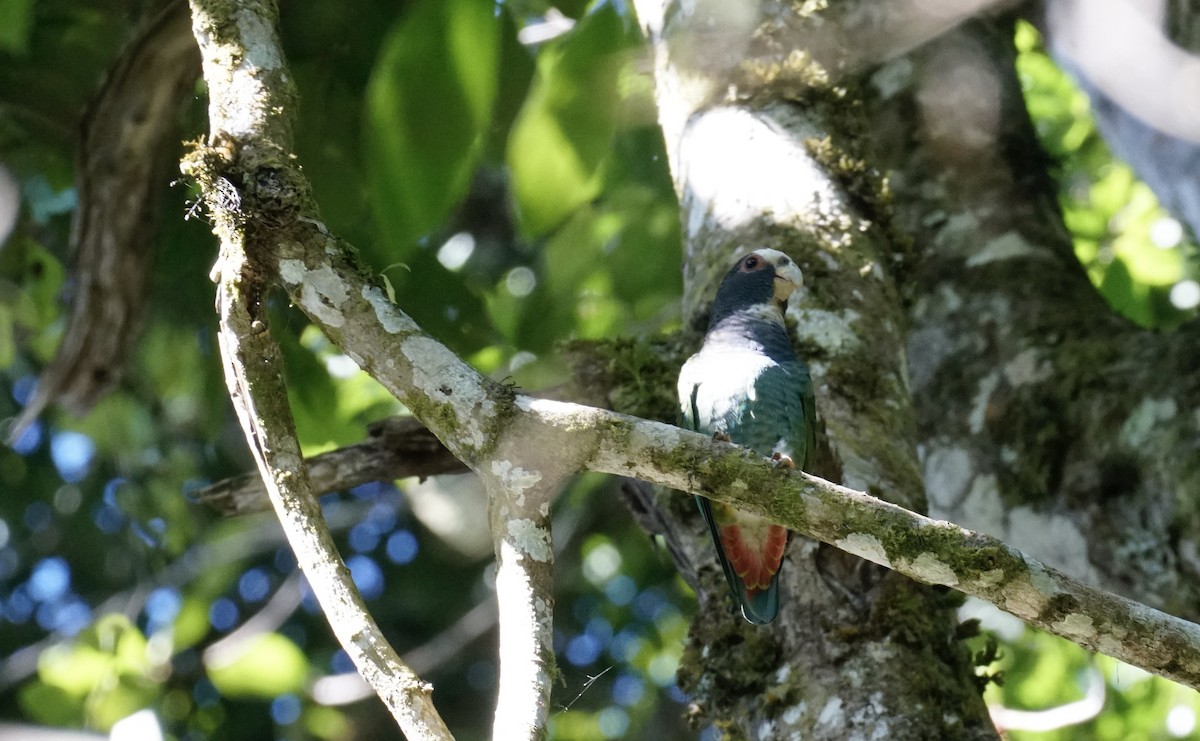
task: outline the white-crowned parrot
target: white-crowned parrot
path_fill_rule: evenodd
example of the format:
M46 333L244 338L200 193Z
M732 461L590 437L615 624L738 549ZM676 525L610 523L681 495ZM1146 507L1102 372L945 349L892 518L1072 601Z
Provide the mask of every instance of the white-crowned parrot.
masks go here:
M783 321L788 298L802 285L801 270L788 256L774 249L759 249L741 257L721 282L711 308L708 328L701 349L682 366L678 386L684 426L741 444L786 466L810 467L815 448L815 403L809 371L795 353ZM774 620L779 610L778 577L790 533L784 527L726 504L696 496L697 504L711 531L725 576L746 621L760 625Z

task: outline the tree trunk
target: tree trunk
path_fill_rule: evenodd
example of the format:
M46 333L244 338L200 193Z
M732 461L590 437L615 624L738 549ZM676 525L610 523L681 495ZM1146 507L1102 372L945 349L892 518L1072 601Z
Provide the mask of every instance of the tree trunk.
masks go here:
M1076 577L1194 621L1200 616L1200 512L1195 501L1200 481L1200 329L1195 321L1170 334L1142 329L1113 313L1089 281L1072 250L1042 153L1025 111L1013 65L1012 18L973 23L881 68L873 77L871 108L873 160L891 169L898 217L917 245L906 282L909 368L931 514L996 536Z
M712 2L691 6L647 0L636 5L655 47L657 99L672 171L683 214L685 265L685 318L694 328L701 323L715 286L737 254L764 246L791 253L805 273L807 294L794 318L799 350L812 368L826 440L817 474L914 509L925 509L917 452L917 425L910 399L905 361L906 319L898 279L906 242L891 230L883 183L864 162L864 111L849 79L833 80L828 71L840 64L826 47L805 55L803 39L821 39L823 18L796 10L794 4L765 2L758 6ZM955 638L955 593L918 585L809 541L794 538L784 572L783 613L771 627L751 627L734 614L706 530L685 502L663 503L683 562L695 564L700 607L680 669L680 684L693 700L693 716L734 738L890 739L994 738L966 647Z

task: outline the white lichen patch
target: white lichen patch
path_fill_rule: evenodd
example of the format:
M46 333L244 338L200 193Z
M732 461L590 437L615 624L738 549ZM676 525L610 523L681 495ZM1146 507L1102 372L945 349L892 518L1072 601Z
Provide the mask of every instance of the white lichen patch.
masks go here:
M395 305L379 287L367 285L362 288L361 295L373 308L378 322L383 329L390 334L407 333L419 331L418 325Z
M989 587L993 587L1002 583L1005 577L1005 572L1002 568L985 571L980 573L977 579L979 584Z
M817 721L818 725L842 729L845 727L845 714L843 708L843 701L837 697L831 697L822 708L818 716Z
M958 447L939 447L931 450L925 459L924 476L931 512L934 517L941 517L941 513L948 513L955 510L966 492L971 479L971 460L966 450Z
M1095 570L1090 561L1088 542L1078 524L1065 515L1038 512L1027 506L1011 509L1008 516L1008 533L1004 539L1013 547L1027 553L1077 579L1093 584L1098 582Z
M803 719L807 712L807 703L803 701L788 708L782 715L782 719L785 724L789 726L796 726Z
M1098 638L1096 645L1099 652L1110 656L1120 655L1124 648L1123 641L1109 635L1103 635Z
M282 60L279 53L278 44L273 27L258 14L244 9L236 12L236 19L239 35L246 50L241 67L250 67L262 70L273 70L282 66Z
M476 373L447 348L431 338L424 336L415 336L402 341L400 350L413 369L412 384L428 397L450 405L456 413L462 439L476 448L483 446L487 439L482 428L482 419L490 417L493 404L487 397ZM482 414L475 415L478 407Z
M986 419L987 408L993 393L999 384L1001 376L998 372L986 376L981 380L972 402L972 409L969 415L968 420L970 430L974 435L982 432Z
M967 495L963 500L955 517L948 518L968 528L999 537L1004 536L1004 521L1006 512L1001 498L997 478L993 473L976 476Z
M279 274L282 280L286 283L292 285L300 283L308 271L307 267L303 261L298 259L282 259L279 264Z
M923 582L953 587L959 583L959 579L952 568L932 553L927 552L921 554L909 565L914 576Z
M1077 613L1071 613L1061 620L1052 623L1052 628L1061 634L1082 639L1089 639L1095 637L1096 631L1092 617Z
M494 460L491 464L491 471L501 482L503 486L520 496L524 491L536 485L542 478L541 472L520 467L507 460Z
M966 260L966 267L976 267L993 262L1025 257L1044 257L1045 255L1018 233L1013 230L1001 236L990 241L981 249Z
M1155 427L1174 418L1178 412L1178 406L1172 398L1164 399L1145 399L1137 406L1123 425L1120 432L1120 440L1130 447L1139 448L1145 445Z
M838 312L815 309L804 309L799 312L801 319L797 333L807 342L813 342L828 352L838 354L858 347L859 341L853 325L860 319L860 313L850 309Z
M1042 361L1037 350L1030 348L1023 351L1005 365L1003 370L1005 378L1014 386L1036 383L1046 380L1052 375L1052 369L1049 363Z
M940 230L938 242L945 244L974 244L973 240L965 238L965 235L975 235L979 230L979 221L974 214L968 211L959 211L948 215L943 212L935 212L926 217L931 220L944 220L944 224Z
M541 527L531 520L525 519L517 519L507 522L507 542L511 544L518 557L525 555L539 562L547 562L551 560L553 555L550 532L547 528Z
M325 264L316 269L309 269L302 260L286 259L280 261L280 277L290 286L299 286L300 290L299 303L304 310L320 322L331 327L342 327L346 322L340 307L350 295L344 281L330 265Z
M867 741L885 741L893 737L884 703L882 692L873 692L869 697L867 702L859 706L851 716L851 725L859 730L849 738Z
M920 390L931 382L942 365L948 358L952 357L958 348L950 333L940 326L932 326L912 331L908 334L906 352L909 361L906 365L911 375L911 389Z
M834 544L840 549L870 561L890 568L891 565L883 545L875 535L862 533L853 533L848 536L837 540Z
M1037 589L1031 581L1019 580L1010 583L1004 590L1004 603L1000 607L1011 614L1024 619L1030 619L1036 617L1048 601L1048 595Z

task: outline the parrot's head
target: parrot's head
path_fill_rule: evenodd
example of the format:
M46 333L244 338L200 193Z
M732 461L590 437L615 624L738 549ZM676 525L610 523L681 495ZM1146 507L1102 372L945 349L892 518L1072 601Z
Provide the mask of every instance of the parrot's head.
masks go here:
M776 312L777 320L782 321L788 298L803 285L802 274L798 266L785 254L777 250L764 248L749 253L739 259L722 280L713 303L710 315L710 326L736 312L759 309L765 312Z

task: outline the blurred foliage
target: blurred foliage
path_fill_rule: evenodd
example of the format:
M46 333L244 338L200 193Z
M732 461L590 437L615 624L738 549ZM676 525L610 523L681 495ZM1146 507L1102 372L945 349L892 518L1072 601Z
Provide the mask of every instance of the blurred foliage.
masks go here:
M985 627L992 627L1004 638L998 659L989 667L989 672L1002 672L1002 683L989 683L984 696L989 705L1017 713L997 716L1002 727L1006 720L1013 725L1004 730L1012 741L1151 741L1200 737L1197 720L1200 709L1199 693L1105 656L1091 653L1073 643L1023 625L1020 621L973 600L966 609L982 616ZM972 639L973 646L983 651L985 638Z
M564 381L563 341L653 335L678 326L679 222L638 31L625 3L451 0L284 3L282 33L302 100L296 134L298 151L330 229L349 239L421 324L487 373L537 389ZM146 326L126 382L82 421L50 413L0 456L0 718L104 730L135 711L150 707L169 739L385 739L399 735L380 703L329 690L353 669L334 641L269 515L224 522L188 501L187 491L252 468L229 405L216 355L209 270L216 248L205 224L192 217L195 193L178 183L166 204ZM63 332L76 134L84 106L146 4L123 0L0 0L0 165L20 184L20 220L0 252L0 420L17 414ZM555 505L558 560L555 642L563 677L552 698L551 736L558 739L688 737L674 674L694 600L665 555L631 522L609 479L584 475ZM492 593L489 552L477 546L485 505L470 484L447 480L368 485L322 498L341 550L376 619L400 651L424 655L437 706L463 741L488 736L496 679L494 628L447 651L433 640ZM1191 275L1184 248L1148 246L1160 217L1144 189L1101 147L1079 97L1023 28L1021 66L1033 114L1062 171L1065 207L1087 269L1118 309L1144 323L1171 324L1184 315L1165 301L1172 283ZM361 440L366 422L404 410L281 297L269 300L302 443L309 454ZM1083 655L1029 634L1001 650L1008 681L994 700L1015 707L1039 707L1073 698ZM1077 738L1160 738L1164 714L1181 702L1173 686L1155 681L1111 687L1108 705ZM181 111L181 140L205 130L202 93Z
M1150 187L1139 181L1127 165L1114 159L1091 119L1088 98L1046 53L1034 26L1020 22L1016 32L1017 65L1028 109L1043 145L1056 162L1061 205L1067 227L1073 235L1076 253L1091 279L1115 310L1146 327L1172 327L1196 315L1195 303L1177 298L1173 303L1172 290L1183 281L1200 281L1200 254L1193 236L1160 207Z
M491 0L419 0L392 29L385 40L367 90L365 126L369 191L375 206L374 211L393 253L413 247L419 237L438 227L465 194L480 153L484 133L489 124L497 88L499 23Z

